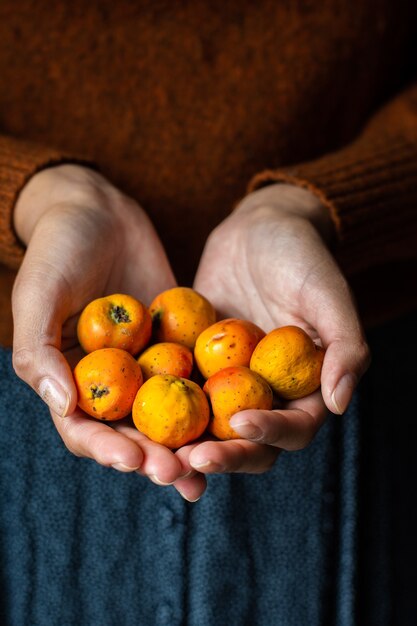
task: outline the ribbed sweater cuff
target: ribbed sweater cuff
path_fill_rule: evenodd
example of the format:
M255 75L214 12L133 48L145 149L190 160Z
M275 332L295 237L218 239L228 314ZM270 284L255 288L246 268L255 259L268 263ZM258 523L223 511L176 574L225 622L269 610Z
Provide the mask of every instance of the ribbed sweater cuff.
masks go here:
M254 176L248 187L249 192L276 182L284 182L303 187L313 192L329 210L335 225L339 240L339 244L336 255L348 273L355 272L365 267L395 259L409 258L416 255L415 244L417 237L417 145L403 137L397 137L395 142L373 140L359 141L338 152L327 155L317 160L289 168L263 171Z
M72 157L59 151L43 147L27 142L14 139L8 137L0 136L0 262L14 269L18 267L23 257L25 249L23 245L19 240L13 228L13 209L19 193L30 178L39 171L47 167L64 163L81 162L76 157Z

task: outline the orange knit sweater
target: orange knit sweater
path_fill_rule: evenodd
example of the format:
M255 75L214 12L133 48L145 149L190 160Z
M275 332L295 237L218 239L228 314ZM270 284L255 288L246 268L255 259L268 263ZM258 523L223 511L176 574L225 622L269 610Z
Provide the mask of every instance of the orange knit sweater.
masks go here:
M337 257L356 290L360 307L367 320L384 319L416 305L417 251L417 87L413 86L417 11L408 0L321 0L195 1L130 0L64 0L52 4L44 0L2 0L0 7L0 263L16 269L24 252L12 229L12 212L17 195L32 174L47 165L77 158L93 162L112 182L136 198L149 213L163 240L180 283L190 283L207 234L247 191L278 179L309 187L323 199L333 218L338 232Z

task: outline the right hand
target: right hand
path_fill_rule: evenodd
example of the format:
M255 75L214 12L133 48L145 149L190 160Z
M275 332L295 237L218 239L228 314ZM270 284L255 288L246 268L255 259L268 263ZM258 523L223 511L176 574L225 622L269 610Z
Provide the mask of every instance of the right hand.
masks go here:
M154 444L132 427L122 422L111 426L89 418L77 406L77 394L70 365L63 352L77 360L82 356L77 344L76 323L81 310L92 299L113 293L127 293L148 304L157 293L174 286L176 282L161 243L149 219L141 208L93 170L75 165L62 165L43 170L32 177L19 195L14 215L16 233L28 248L15 282L12 300L14 327L13 363L16 373L36 391L49 406L56 427L68 449L76 455L95 459L98 463L124 471L138 471L158 483L171 483L188 470L183 468L180 459L165 447Z

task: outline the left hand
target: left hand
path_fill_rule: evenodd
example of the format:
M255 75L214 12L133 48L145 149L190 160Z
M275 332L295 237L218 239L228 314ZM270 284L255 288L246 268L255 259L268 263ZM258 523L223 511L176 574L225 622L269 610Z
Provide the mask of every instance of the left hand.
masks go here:
M358 381L369 365L369 351L349 287L325 242L330 242L334 232L328 209L309 191L288 184L274 184L248 195L227 219L214 230L208 239L193 286L210 300L223 318L234 317L251 320L266 332L283 325L298 325L326 348L320 390L304 398L287 402L279 410L267 411L246 410L234 415L230 424L243 438L224 442L207 441L186 446L177 452L184 466L197 469L197 476L177 480L174 484L184 497L195 501L204 491L206 483L202 474L221 472L239 472L262 473L272 466L281 450L298 450L309 444L325 420L327 409L339 415L346 410Z

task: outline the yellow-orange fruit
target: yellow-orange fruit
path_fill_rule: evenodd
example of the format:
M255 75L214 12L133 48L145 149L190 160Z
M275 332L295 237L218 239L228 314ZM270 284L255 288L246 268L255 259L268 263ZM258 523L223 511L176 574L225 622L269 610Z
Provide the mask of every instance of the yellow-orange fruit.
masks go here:
M152 317L154 338L159 342L170 342L179 343L192 349L199 334L216 320L215 310L209 301L193 289L184 287L176 287L163 292L154 299L149 308Z
M148 343L151 337L152 329L152 323L150 315L147 309L142 303L131 296L124 294L114 294L93 300L85 307L80 316L77 327L78 339L84 351L88 353L98 349L107 348L117 348L125 350L134 355L140 352Z
M160 342L149 347L139 356L138 361L142 370L144 380L148 379L152 376L159 374L168 374L184 378L189 378L191 374L193 366L193 355L189 348L180 344L169 342Z
M246 367L237 366L222 369L207 380L203 389L210 399L212 411L212 417L209 423L208 430L219 439L226 440L241 437L232 428L229 423L231 417L239 411L250 409L259 409L271 410L273 402L273 393L267 382L260 376Z
M130 413L137 392L143 382L141 369L136 360L126 351L114 348L105 348L89 353L79 361L74 370L74 378L78 393L78 406L88 414L98 419L112 421L121 419Z
M321 370L325 352L323 348L315 344L309 335L301 328L294 326L286 326L272 330L260 341L252 355L249 368L261 375L278 395L285 399L297 399L308 395L316 390L320 386Z
M209 419L209 407L207 399L202 389L196 384L188 379L167 375L155 375L147 380L138 391L132 409L132 416L136 428L150 439L171 448L178 448L199 437L206 429Z
M257 344L265 335L264 331L251 322L233 318L228 318L211 325L198 336L194 352L195 360L200 371L204 377L208 378L220 370L232 366L249 366L251 356Z

